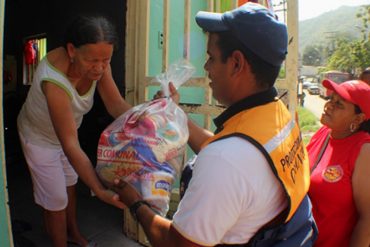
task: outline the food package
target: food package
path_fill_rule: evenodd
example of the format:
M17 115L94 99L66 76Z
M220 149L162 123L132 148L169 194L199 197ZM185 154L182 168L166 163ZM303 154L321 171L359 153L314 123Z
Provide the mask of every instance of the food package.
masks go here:
M112 187L114 179L119 178L129 183L142 195L143 199L149 202L155 211L163 216L167 213L169 206L170 194L174 182L179 175L183 168L183 157L189 135L187 124L187 116L179 106L168 97L153 100L136 106L132 108L119 117L104 130L100 137L98 146L96 171L102 182L108 187ZM163 88L168 87L169 81L174 82L175 86L179 86L179 81L185 82L192 74L188 70L194 71L194 67L182 61L172 66L165 75L158 76ZM171 74L182 74L181 78L176 78L177 85L175 83L173 76L168 76Z

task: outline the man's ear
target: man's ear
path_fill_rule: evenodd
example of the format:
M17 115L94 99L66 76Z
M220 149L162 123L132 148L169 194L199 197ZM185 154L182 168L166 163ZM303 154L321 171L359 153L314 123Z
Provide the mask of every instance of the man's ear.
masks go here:
M238 74L244 70L246 65L247 65L247 62L242 52L238 50L233 51L233 52L231 56L233 63L233 73L237 73Z

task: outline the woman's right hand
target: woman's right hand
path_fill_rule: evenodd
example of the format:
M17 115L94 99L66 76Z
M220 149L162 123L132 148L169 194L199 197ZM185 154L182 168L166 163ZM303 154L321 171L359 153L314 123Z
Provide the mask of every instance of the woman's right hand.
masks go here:
M127 206L121 201L120 200L119 195L114 192L114 191L107 189L101 189L101 190L94 194L101 200L118 208L123 209Z

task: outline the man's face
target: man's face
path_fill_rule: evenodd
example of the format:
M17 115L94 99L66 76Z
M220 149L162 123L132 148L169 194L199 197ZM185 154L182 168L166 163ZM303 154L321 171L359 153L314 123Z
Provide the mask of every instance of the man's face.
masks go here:
M213 97L221 103L227 106L231 104L231 99L232 93L231 95L230 74L230 67L228 62L228 58L224 63L222 60L221 51L218 46L218 35L214 33L210 33L209 35L207 49L208 59L203 67L207 71L210 82L209 86L211 87L213 93Z

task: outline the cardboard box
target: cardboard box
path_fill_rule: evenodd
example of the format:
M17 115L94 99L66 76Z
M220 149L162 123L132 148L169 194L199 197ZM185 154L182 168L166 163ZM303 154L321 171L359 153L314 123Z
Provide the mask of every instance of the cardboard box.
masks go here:
M124 216L123 227L123 231L125 235L129 238L138 242L142 245L145 246L151 246L148 239L147 238L141 225L136 222L131 215L129 211L129 209L124 209L123 212Z

